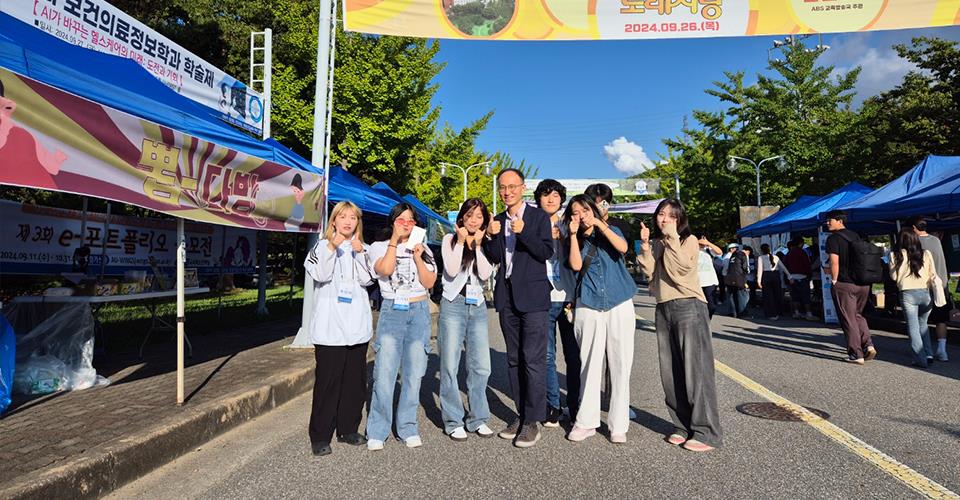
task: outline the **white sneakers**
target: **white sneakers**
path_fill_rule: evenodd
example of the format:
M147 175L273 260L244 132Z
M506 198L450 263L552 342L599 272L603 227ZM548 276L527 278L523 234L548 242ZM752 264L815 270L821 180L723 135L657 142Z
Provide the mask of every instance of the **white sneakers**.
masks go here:
M486 438L494 436L494 431L485 424L482 424L477 428L476 433L481 437Z
M467 434L463 426L457 428L449 434L450 438L455 441L463 441L467 440Z
M938 350L936 354L936 359L939 361L945 362L949 361L949 359L945 349L943 350Z
M384 449L384 441L373 439L369 439L367 442L367 447L368 451L379 451ZM404 440L405 444L408 448L414 448L422 446L422 439L418 436L412 436Z
M368 451L378 451L383 450L384 446L384 442L380 440L370 439L367 443L367 447Z
M416 448L422 446L422 441L419 435L415 435L405 439L405 445L409 448Z

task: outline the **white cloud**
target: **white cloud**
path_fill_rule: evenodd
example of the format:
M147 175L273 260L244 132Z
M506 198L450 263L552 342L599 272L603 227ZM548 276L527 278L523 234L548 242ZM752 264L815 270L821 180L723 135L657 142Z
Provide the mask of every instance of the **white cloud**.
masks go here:
M632 142L621 136L604 146L604 153L606 157L614 166L619 171L627 175L632 175L646 171L654 167L654 165L645 152L642 147Z
M914 64L900 57L891 47L887 40L876 40L872 33L858 33L835 38L830 42L831 48L821 56L821 64L836 66L832 75L838 76L860 65L861 69L855 88L857 95L854 101L858 103L870 97L891 89L900 83L909 71L918 70Z

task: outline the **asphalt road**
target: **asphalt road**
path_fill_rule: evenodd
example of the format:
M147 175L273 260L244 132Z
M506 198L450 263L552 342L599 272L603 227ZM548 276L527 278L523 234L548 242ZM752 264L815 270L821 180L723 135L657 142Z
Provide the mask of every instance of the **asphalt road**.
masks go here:
M650 298L637 296L638 327L630 400L639 417L630 426L627 445L613 445L600 435L578 444L565 441L563 429L547 429L536 447L523 451L496 437L455 442L443 435L438 410L438 359L433 353L422 388L420 418L424 447L411 450L392 440L381 453L334 443L334 454L318 459L311 455L306 431L310 402L308 394L228 433L112 494L112 498L372 498L503 497L782 498L920 498L922 488L940 484L948 496L960 490L960 351L951 347L952 363L938 363L926 371L910 368L907 341L902 335L877 334L878 359L863 367L843 364L840 331L801 321L746 321L714 317L716 360L789 401L828 412L829 421L861 441L847 439L808 423L765 420L737 412L737 405L767 400L728 375L718 372L717 381L725 447L700 455L666 444L661 437L671 430L659 378L655 337L650 328L654 308ZM510 401L503 392L506 384L503 340L491 311L491 340L493 371L488 391L492 414L491 427L499 431L513 415ZM877 451L907 467L885 470L861 456Z

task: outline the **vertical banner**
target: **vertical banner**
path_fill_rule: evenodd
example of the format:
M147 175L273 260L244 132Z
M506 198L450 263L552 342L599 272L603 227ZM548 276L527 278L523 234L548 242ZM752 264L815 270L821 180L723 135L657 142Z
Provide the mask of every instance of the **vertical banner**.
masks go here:
M818 229L818 240L820 260L819 263L822 287L822 295L824 315L824 322L828 324L838 324L838 318L835 305L832 299L832 283L829 276L824 269L825 266L829 266L829 257L826 251L826 241L830 234L823 231L822 224Z
M73 95L0 68L0 184L5 184L86 195L122 202L196 221L274 231L318 232L324 208L324 175L295 169L206 141Z
M263 96L236 79L103 0L0 0L0 11L73 45L134 60L156 78L178 93L216 111L222 120L260 136L263 127L264 107Z

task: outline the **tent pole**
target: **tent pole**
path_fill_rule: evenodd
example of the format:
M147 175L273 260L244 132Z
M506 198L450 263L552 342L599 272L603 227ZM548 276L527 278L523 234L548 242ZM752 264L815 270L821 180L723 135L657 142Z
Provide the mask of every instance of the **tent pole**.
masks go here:
M184 271L186 255L186 246L184 234L184 218L177 218L177 227L176 277L177 295L177 385L177 405L181 407L184 403L184 325L185 320L184 277Z
M80 247L82 248L84 245L84 240L86 237L86 231L88 211L88 199L85 195L82 199L82 205L81 228L81 232L80 230L81 238Z
M258 303L255 315L268 315L269 313L266 303L267 269L267 252L268 248L267 235L265 231L259 231L257 235L258 259Z
M223 269L225 265L224 259L225 253L225 248L226 226L221 226L222 231L220 263L218 267L219 271L218 294L218 306L217 308L218 320L222 320L222 303L224 284L224 274Z
M335 37L336 31L335 27L336 17L334 12L335 4L332 0L320 0L318 27L317 67L311 163L316 167L323 169L324 181L324 195L321 212L321 230L325 229L327 197L329 181L329 124L332 119L332 88L334 67ZM310 315L313 308L313 279L304 272L304 294L302 309L301 327L291 347L312 347L306 338L309 327ZM307 253L312 250L319 238L318 233L307 233Z

